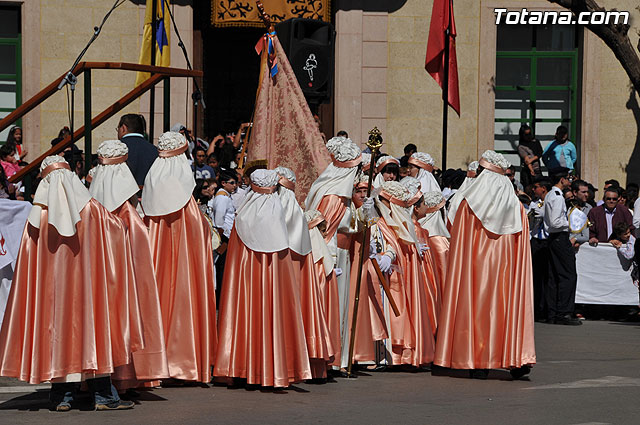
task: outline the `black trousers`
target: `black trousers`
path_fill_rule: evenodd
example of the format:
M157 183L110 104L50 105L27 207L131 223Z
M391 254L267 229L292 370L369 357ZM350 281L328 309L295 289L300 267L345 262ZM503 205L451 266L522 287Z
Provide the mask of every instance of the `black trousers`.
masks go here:
M545 288L548 284L549 272L549 254L548 241L545 239L531 238L531 248L533 279L534 299L534 316L536 320L547 319L547 305L545 297Z
M223 283L223 279L225 267L227 250L218 257L215 264L216 274L216 288L215 292L216 298L216 304L218 310L220 307L220 299Z
M575 253L571 245L568 232L551 233L547 240L549 252L549 275L547 283L544 290L544 295L547 307L547 318L552 319L561 318L561 317L574 312L576 286L577 282L577 277L575 261Z

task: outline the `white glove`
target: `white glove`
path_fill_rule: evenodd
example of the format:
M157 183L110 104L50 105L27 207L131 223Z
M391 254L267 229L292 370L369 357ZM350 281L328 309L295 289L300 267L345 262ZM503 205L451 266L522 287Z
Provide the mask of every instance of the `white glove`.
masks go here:
M362 205L363 208L366 209L373 209L375 204L375 203L372 197L366 197Z
M374 198L369 197L364 199L364 201L361 208L362 208L362 212L366 221L368 221L376 217L375 207L375 203L373 199Z
M431 248L427 245L429 244L419 244L420 252L422 256L426 251L430 249Z
M391 259L389 256L385 255L380 255L382 256L378 256L377 261L381 271L385 273L389 272L391 268Z

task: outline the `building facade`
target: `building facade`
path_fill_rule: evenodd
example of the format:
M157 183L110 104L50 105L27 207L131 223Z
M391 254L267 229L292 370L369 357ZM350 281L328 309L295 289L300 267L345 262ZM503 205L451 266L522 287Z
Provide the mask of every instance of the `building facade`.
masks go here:
M8 1L0 0L0 28L11 29L0 35L0 48L3 58L13 57L11 64L5 62L0 71L0 117L4 117L20 103L26 101L69 70L113 4L103 0L26 0ZM82 61L138 63L144 23L145 0L125 1L113 12L102 29L101 33L85 54ZM23 126L25 147L29 150L27 162L51 147L50 141L55 138L62 127L70 125L67 90L62 89L29 113L16 124ZM94 117L135 87L136 72L112 70L95 70L92 74L92 113ZM185 78L176 78L171 80L171 121L190 125L192 115L191 90L192 84ZM102 141L117 138L116 128L119 116L125 113L138 113L149 114L149 94L147 93L93 131L93 151ZM175 1L172 9L187 51L191 56L193 43L193 15L191 5ZM83 76L79 76L75 91L74 125L76 129L84 124L84 91ZM161 82L156 89L155 123L154 132L156 138L162 132L163 90ZM181 51L175 44L171 46L171 67L186 68L186 62ZM0 140L6 140L7 128L0 135ZM82 149L84 144L81 138L77 145ZM6 84L12 78L18 82ZM172 28L170 37L176 37ZM11 39L16 41L10 46Z
M461 115L449 111L447 167L463 168L486 149L502 150L516 165L520 164L515 152L520 124L529 123L544 146L549 142L558 124L567 125L578 152L578 170L581 176L601 188L605 179L615 178L623 184L640 180L640 105L624 70L607 45L582 25L496 26L494 9L563 10L546 0L454 0ZM406 143L415 143L420 150L430 153L440 166L442 131L442 103L440 86L423 70L433 1L418 0L361 1L337 0L331 2L333 23L336 29L334 91L330 109L333 131L346 130L355 141L365 143L368 130L377 125L384 135L386 152L400 156ZM14 58L0 65L0 116L4 116L68 70L110 7L110 2L95 0L0 0L0 50L5 58ZM145 1L126 1L110 17L97 41L90 47L83 61L138 62L143 26ZM196 69L205 69L204 85L213 65L233 67L234 55L206 60L215 47L194 24L202 10L191 1L172 1L172 8L186 48ZM60 128L68 124L67 93L62 90L21 120L28 150L39 153L47 149ZM93 110L95 115L134 87L135 73L119 71L102 71L93 73ZM192 83L186 79L173 79L171 85L171 121L193 126ZM631 12L631 45L637 45L639 9L633 0L597 0L602 7ZM94 149L101 140L115 138L116 116L95 130ZM76 89L75 122L79 128L84 117L82 76ZM185 68L186 64L172 28L171 66ZM156 89L156 138L162 130L162 85ZM148 94L122 111L149 114ZM215 43L233 42L233 37L222 36ZM217 100L213 95L207 102L214 106Z
M567 125L578 152L578 169L582 177L601 188L606 179L614 178L622 182L640 182L640 147L638 98L622 66L608 47L584 26L497 26L495 9L565 10L547 1L493 0L454 0L454 6L461 112L460 118L450 109L448 123L448 167L463 167L487 149L496 149L506 153L515 165L520 165L515 151L520 123L529 123L544 146L551 140L558 124ZM439 85L423 70L433 1L407 0L393 10L337 10L335 21L337 31L336 54L335 129L347 129L358 140L365 140L368 129L375 125L382 129L389 151L401 156L404 144L413 143L436 158L437 164L442 151L442 95ZM637 24L640 13L634 1L599 0L598 4L609 10L629 11L631 28L628 33L633 47L638 44Z

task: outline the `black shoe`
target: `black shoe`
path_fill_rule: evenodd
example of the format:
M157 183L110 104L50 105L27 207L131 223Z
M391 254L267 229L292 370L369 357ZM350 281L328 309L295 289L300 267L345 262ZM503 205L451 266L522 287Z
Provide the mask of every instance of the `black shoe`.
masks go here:
M342 368L340 369L328 369L327 374L328 377L335 378L346 378L355 377L355 374L353 369L351 374L350 376L346 369Z
M489 371L486 369L473 369L469 371L470 378L475 379L485 380L489 377L488 376Z
M523 365L522 367L516 368L510 370L510 373L513 379L516 380L520 379L531 372L531 367L527 365Z
M103 404L95 404L95 411L116 410L120 410L133 409L135 404L134 402L130 401L119 400L119 401L111 403Z
M576 318L571 317L571 315L565 315L560 318L556 319L555 319L554 323L556 324L573 326L577 326L582 325L582 321Z

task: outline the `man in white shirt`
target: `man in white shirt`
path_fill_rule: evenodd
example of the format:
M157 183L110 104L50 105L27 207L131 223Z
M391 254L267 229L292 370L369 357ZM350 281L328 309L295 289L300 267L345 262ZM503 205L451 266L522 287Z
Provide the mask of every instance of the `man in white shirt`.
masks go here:
M216 254L215 262L216 266L216 278L219 283L216 289L216 294L218 298L221 290L223 279L224 267L226 260L226 251L228 239L234 224L236 208L235 209L231 195L237 190L238 179L236 172L224 170L220 173L219 178L220 188L211 202L214 213L213 222L221 237L221 246L215 250Z
M588 189L588 183L582 180L574 180L571 186L574 196L574 203L586 216L593 207L587 202L589 194ZM573 233L571 241L575 251L578 251L580 245L589 241L589 227L585 226L580 233Z
M569 239L569 226L566 205L562 190L570 186L570 181L568 177L569 169L562 167L550 171L553 188L544 198L544 214L543 223L549 234L548 238L549 256L549 277L544 291L547 308L547 323L570 325L582 325L581 321L573 317L577 279L575 260L575 253Z

